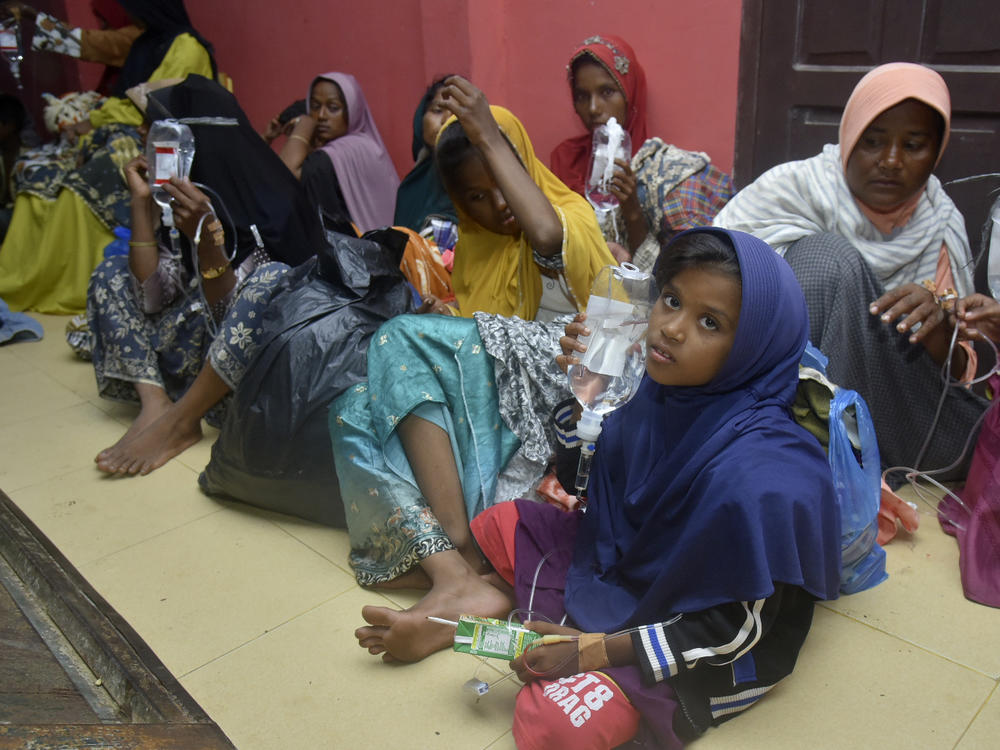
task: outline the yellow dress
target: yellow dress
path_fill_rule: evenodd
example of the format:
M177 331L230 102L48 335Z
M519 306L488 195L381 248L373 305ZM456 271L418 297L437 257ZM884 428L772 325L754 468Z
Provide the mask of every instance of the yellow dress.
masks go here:
M451 280L461 315L469 317L478 311L535 320L542 294L542 275L534 259L534 254L523 234L517 237L496 234L480 226L456 204L459 223L455 259ZM593 281L604 266L617 264L602 235L593 209L584 198L568 188L537 158L527 133L520 121L508 110L499 106L490 106L494 119L513 147L529 175L553 206L563 225L562 272L578 310L585 310ZM456 119L452 116L445 126Z
M103 250L114 238L112 232L79 195L64 187L54 201L23 193L17 196L10 226L0 251L0 296L13 311L33 310L53 314L72 314L84 311L89 277L103 257ZM212 78L211 58L204 47L189 33L176 36L160 64L150 77L149 81L186 76L193 73ZM112 97L89 116L94 128L115 122L139 126L143 117L128 99Z

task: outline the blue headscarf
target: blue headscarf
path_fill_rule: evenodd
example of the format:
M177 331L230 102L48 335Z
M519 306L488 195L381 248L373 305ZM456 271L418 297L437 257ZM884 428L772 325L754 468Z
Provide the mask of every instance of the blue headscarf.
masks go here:
M698 611L727 602L758 600L773 595L775 582L797 585L820 599L836 598L840 577L840 522L829 464L818 442L794 422L789 410L798 384L798 366L807 340L808 320L804 296L789 266L766 243L741 232L702 228L689 231L719 234L736 248L742 280L740 317L732 349L716 377L701 387L664 387L646 376L633 400L606 419L593 464L587 512L581 522L566 588L566 610L578 627L591 632L612 632L631 626L661 622L678 613Z

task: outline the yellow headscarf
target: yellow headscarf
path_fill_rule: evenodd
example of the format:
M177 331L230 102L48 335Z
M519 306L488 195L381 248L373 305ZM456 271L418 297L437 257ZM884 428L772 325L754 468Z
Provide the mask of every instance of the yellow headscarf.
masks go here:
M542 291L541 275L523 231L518 238L494 233L483 228L472 219L456 204L459 224L454 266L451 281L463 316L470 317L475 311L487 312L533 320L537 313ZM563 249L564 274L579 310L585 309L593 281L603 266L616 264L602 235L593 209L582 196L570 190L536 157L529 138L521 122L506 108L491 105L491 111L501 130L514 147L523 165L555 209L563 225ZM451 117L442 130L455 118Z

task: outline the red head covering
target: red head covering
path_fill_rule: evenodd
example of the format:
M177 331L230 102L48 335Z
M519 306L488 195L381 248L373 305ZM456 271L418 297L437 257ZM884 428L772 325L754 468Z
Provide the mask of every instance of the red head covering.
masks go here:
M647 93L645 73L629 44L618 37L609 35L597 35L588 38L574 52L567 67L571 89L573 85L573 66L579 58L586 56L603 67L614 78L626 99L626 121L623 125L629 134L634 155L647 139L646 116L646 103ZM564 140L554 149L551 156L551 170L573 190L582 194L586 183L588 166L592 145L592 136L590 132Z

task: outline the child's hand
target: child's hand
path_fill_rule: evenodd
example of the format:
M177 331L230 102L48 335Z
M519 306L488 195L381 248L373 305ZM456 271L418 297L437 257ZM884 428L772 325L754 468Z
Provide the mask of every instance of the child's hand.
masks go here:
M955 316L961 338L969 340L980 338L988 338L996 342L1000 342L1000 302L986 295L976 293L958 300L956 304Z
M560 368L566 373L572 364L578 364L580 360L576 357L576 353L584 353L588 348L577 339L582 335L590 335L591 331L584 323L587 313L578 313L571 322L564 327L564 336L560 338L561 355L557 356L556 361Z
M457 117L471 143L476 146L481 146L491 138L500 135L500 130L489 108L489 104L483 92L462 76L451 76L446 81L442 93L443 105Z
M151 191L147 181L148 169L148 163L145 156L141 155L133 159L125 166L124 174L129 191L133 200L151 200Z
M428 294L424 297L421 305L415 310L415 314L425 314L429 313L447 315L451 315L452 313L448 305L433 295Z
M576 639L571 641L530 647L519 657L511 663L511 668L522 682L526 683L541 678L552 680L579 673L579 648ZM579 636L582 631L542 621L525 623L527 628L543 635Z

